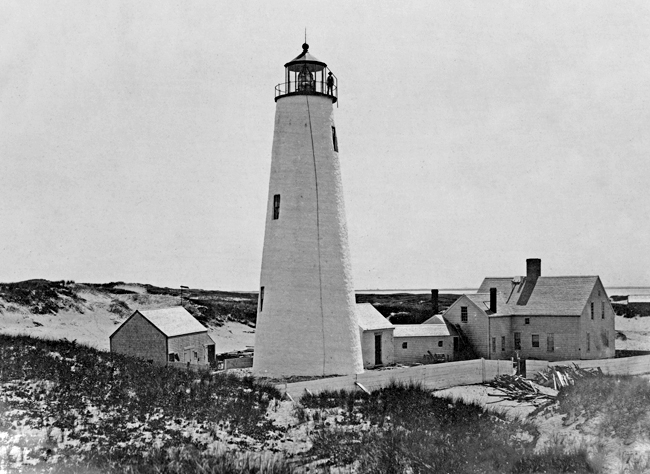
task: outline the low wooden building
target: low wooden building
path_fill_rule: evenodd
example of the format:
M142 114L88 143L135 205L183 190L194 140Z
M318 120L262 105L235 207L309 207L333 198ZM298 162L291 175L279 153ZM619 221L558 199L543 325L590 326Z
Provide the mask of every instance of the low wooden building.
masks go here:
M419 363L444 362L454 360L454 338L456 334L455 330L443 322L438 323L395 325L394 334L394 358L396 363L408 364Z
M204 365L215 359L215 342L208 334L207 329L186 310L182 306L153 310L137 310L110 335L110 351L137 357L158 364L179 363L197 365Z
M443 315L445 319L456 327L464 340L468 341L478 356L490 359L501 359L515 357L549 360L594 359L615 357L615 347L614 312L599 276L541 277L541 261L537 259L527 259L527 276L503 278L485 278L476 294L464 294L454 302Z
M369 303L361 303L356 305L357 316L360 333L364 368L369 368L394 364L394 349L393 332L395 327L377 310Z

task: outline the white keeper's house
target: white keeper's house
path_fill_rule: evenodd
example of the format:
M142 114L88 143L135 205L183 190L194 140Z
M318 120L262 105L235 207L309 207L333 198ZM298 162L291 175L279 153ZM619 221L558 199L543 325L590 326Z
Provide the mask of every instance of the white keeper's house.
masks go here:
M541 276L541 259L527 259L527 276L500 278L485 278L476 294L465 294L453 303L443 315L444 319L455 326L464 339L468 340L478 356L490 359L504 359L516 356L549 361L610 358L615 356L615 315L601 280L598 276L569 276L549 277Z
M169 363L181 363L195 365L206 365L215 358L215 342L208 334L208 330L182 306L152 310L137 310L110 335L110 351L136 357L150 362L162 365Z

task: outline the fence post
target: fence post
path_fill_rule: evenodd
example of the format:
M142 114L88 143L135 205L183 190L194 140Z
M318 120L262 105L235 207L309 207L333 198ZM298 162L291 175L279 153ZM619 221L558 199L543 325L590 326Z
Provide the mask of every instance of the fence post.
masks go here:
M481 367L482 383L484 383L486 382L485 363L485 359L483 358L481 358Z

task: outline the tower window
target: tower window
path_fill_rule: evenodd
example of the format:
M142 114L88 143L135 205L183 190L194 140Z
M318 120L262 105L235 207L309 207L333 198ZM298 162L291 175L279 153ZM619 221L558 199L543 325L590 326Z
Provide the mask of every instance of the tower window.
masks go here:
M279 218L280 206L280 194L276 194L275 196L274 194L273 207L273 219L276 220Z
M336 129L333 125L332 128L332 138L334 151L338 152L338 144L336 132Z
M261 313L263 309L264 293L264 287L263 285L260 289L260 297L259 306L259 310Z

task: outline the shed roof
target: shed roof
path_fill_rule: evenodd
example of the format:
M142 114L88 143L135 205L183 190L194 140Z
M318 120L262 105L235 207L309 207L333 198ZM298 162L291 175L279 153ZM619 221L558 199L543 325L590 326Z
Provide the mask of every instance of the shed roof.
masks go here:
M529 279L525 277L505 278L485 278L476 294L466 295L482 309L486 311L485 300L489 308L489 288L497 288L497 315L554 316L580 316L595 286L599 280L598 276L540 277L536 279Z
M420 337L443 336L450 336L449 330L446 324L409 324L407 325L395 325L394 338L405 337Z
M394 327L382 314L369 303L360 303L356 305L356 309L359 327L363 330L367 330L390 329Z
M197 320L184 308L180 306L153 310L137 310L141 315L150 322L168 337L171 337L200 332L207 332L207 328L205 327Z

